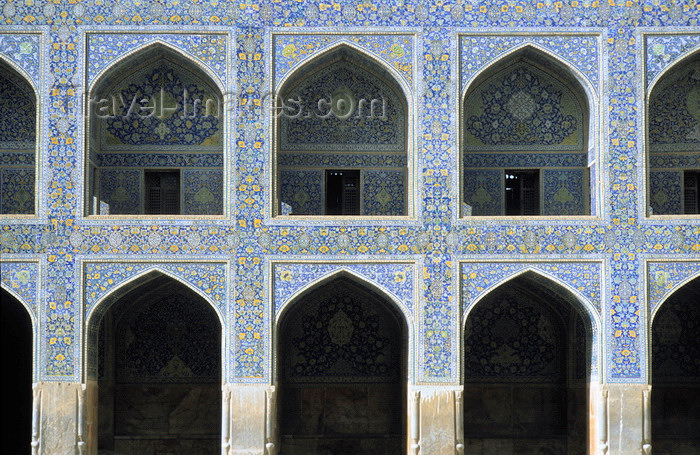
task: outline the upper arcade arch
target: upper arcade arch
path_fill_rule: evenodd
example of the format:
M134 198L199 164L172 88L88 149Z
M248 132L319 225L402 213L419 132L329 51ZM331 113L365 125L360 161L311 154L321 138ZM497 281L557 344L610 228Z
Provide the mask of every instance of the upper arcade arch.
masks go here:
M347 43L341 42L302 63L280 83L274 103L274 140L273 166L274 194L273 215L401 216L411 212L411 176L411 106L403 78L375 57Z
M548 52L529 44L514 50L492 63L470 82L463 95L460 120L461 140L462 216L576 216L595 214L596 201L596 116L592 109L596 104L595 92L586 78Z
M647 214L652 215L700 215L700 144L700 77L700 49L696 49L668 68L654 80L650 87L647 103L646 128L647 198Z
M0 56L0 215L30 215L36 213L36 191L38 128L37 93L28 75Z
M90 87L86 103L89 118L86 137L86 213L95 215L222 215L224 211L225 118L224 99L221 81L199 62L173 47L161 42L154 42L135 50L103 70Z

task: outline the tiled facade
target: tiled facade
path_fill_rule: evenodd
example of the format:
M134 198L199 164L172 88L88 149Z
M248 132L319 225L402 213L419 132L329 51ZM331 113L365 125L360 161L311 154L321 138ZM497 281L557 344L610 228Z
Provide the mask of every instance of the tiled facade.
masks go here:
M595 429L614 454L636 453L650 440L641 427L646 387L651 381L650 337L652 316L668 297L700 274L700 216L680 214L684 170L700 171L700 111L697 107L700 42L700 5L693 1L561 2L447 0L428 5L420 2L275 0L268 2L167 1L151 2L120 1L4 2L0 12L0 90L4 103L36 107L36 113L13 108L13 121L0 115L0 259L2 287L25 306L34 323L34 383L45 385L46 404L59 385L85 390L96 340L91 334L94 315L153 271L184 283L214 307L222 323L222 378L227 399L245 397L258 407L275 384L273 335L281 308L333 276L348 276L391 298L407 323L408 388L427 395L460 389L464 379L464 327L474 305L508 280L526 275L571 294L580 313L587 315L593 348L589 368L592 387L612 401L606 418L615 419L616 389L634 390L634 405L620 405L619 417L634 426L633 437L624 436L609 425ZM356 59L353 71L360 73L371 63L371 78L342 72L342 87L381 87L394 95L390 131L372 138L372 123L359 121L352 131L365 131L365 143L342 135L325 144L328 122L311 125L276 122L269 108L273 93L292 87L338 51ZM111 132L114 123L96 121L88 99L101 87L125 84L123 92L142 89L153 77L168 78L175 92L187 85L192 95L221 97L216 120L184 125L175 114L158 123L135 122ZM371 216L322 216L323 169L363 169L362 205ZM143 169L181 169L183 216L142 216ZM503 217L503 168L541 168L541 216ZM265 416L241 424L233 404L224 413L231 453L265 453L265 436L236 443L236 434L264 432ZM407 414L422 413L419 439L424 454L454 453L462 435L431 437L433 404L422 401L419 410L409 403ZM41 430L41 453L49 453L51 437L63 448L89 440L87 429L62 437L48 418ZM163 56L169 59L159 75L143 71L126 80L124 70ZM496 123L505 109L513 122L537 119L542 128L525 133ZM531 58L535 71L516 64L520 57ZM77 428L87 428L84 413L76 412Z

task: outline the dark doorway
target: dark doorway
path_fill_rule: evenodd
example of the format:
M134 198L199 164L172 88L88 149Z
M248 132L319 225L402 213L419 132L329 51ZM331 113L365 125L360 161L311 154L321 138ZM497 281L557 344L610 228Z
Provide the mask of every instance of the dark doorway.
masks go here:
M405 454L405 438L406 328L402 317L385 298L347 278L338 278L310 292L294 303L284 316L279 328L278 355L280 402L279 414L282 455L394 455Z
M166 276L158 275L153 279L130 291L111 306L100 321L98 351L99 429L99 449L133 455L161 453L166 454L208 455L220 452L221 421L221 325L215 312L207 302L189 288Z
M0 452L10 454L31 454L32 388L32 360L33 356L32 341L32 327L31 318L21 303L3 288L0 292L0 336L4 375L2 390L2 436L0 444Z
M522 276L508 282L484 298L469 314L466 325L465 356L465 386L464 435L466 443L465 453L480 454L496 453L500 455L533 454L570 455L587 453L588 390L587 383L590 343L584 321L565 296L554 290L557 286L540 284L542 280L529 276Z
M651 400L653 449L655 455L666 455L693 454L700 453L700 360L700 278L696 278L681 288L665 301L653 319L652 330L652 387Z

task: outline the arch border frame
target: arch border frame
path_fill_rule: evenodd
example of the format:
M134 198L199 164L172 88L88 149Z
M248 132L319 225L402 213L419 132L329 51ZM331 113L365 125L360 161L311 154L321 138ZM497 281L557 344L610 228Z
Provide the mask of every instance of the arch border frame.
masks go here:
M356 264L382 266L388 263L408 265L413 269L413 288L411 292L414 302L418 302L418 287L416 262L410 260L374 262L357 262L353 263L326 261L306 261L272 260L267 265L267 285L270 292L269 307L266 312L266 317L268 321L266 329L267 340L265 344L266 351L269 352L269 359L264 363L264 367L267 371L266 378L272 383L276 383L278 371L277 360L277 344L279 337L279 326L285 314L300 298L337 278L345 277L377 294L394 307L395 312L403 317L403 321L406 331L406 379L409 385L416 379L417 370L416 357L418 350L416 343L416 316L396 294L372 278L352 270L352 266ZM278 305L275 301L274 289L277 282L274 273L275 266L285 264L309 264L338 266L330 271L318 274L311 280L291 293L285 300Z
M222 140L221 151L223 162L222 170L223 174L222 185L223 202L222 213L217 215L205 215L210 220L227 219L232 215L228 202L232 197L230 189L235 182L229 171L233 166L233 159L230 152L231 148L229 137L232 132L227 125L229 121L229 96L234 85L228 82L235 70L231 66L229 47L232 40L231 33L224 29L215 29L201 35L214 35L225 36L227 49L225 59L226 77L222 80L211 67L188 51L163 39L162 35L184 35L180 33L174 33L170 30L160 30L152 32L152 39L120 54L98 72L92 79L88 82L88 68L90 57L86 44L90 35L114 35L143 34L132 28L108 32L101 30L86 29L80 34L82 46L85 50L85 57L80 60L80 70L84 76L85 86L80 104L83 121L77 126L80 132L83 149L79 155L78 164L82 172L83 190L78 193L77 200L81 218L113 224L116 219L126 221L145 217L150 220L193 219L200 215L97 215L92 213L91 200L91 185L89 165L91 116L90 111L90 102L93 92L111 72L141 52L146 52L160 46L169 53L196 67L196 71L207 77L212 86L221 96L221 136Z
M81 259L76 259L76 269L80 274L76 281L80 292L81 310L78 314L80 331L80 340L78 344L80 351L80 369L79 376L84 383L88 379L90 362L90 332L93 327L111 306L129 292L147 283L159 275L163 275L183 285L199 296L216 313L221 329L221 374L222 382L226 382L229 377L231 355L229 339L226 335L231 325L228 303L230 299L231 287L226 285L230 276L230 266L228 262L211 260L182 262L178 261L163 261L153 262L146 260L122 262L106 260L98 261ZM141 264L146 266L123 279L111 284L109 290L97 298L92 305L86 307L86 298L87 290L85 284L86 273L85 267L90 264L111 264L126 267L130 264ZM218 264L224 266L224 287L221 304L217 305L214 300L182 275L167 269L163 265L180 266L200 266L204 264Z
M289 29L275 29L265 32L265 42L272 51L266 58L266 69L270 75L267 82L267 94L274 96L291 80L306 67L314 67L315 63L344 46L375 64L392 78L392 82L398 86L406 104L406 153L407 163L406 214L394 216L336 216L335 219L342 221L343 225L364 225L381 223L385 220L415 222L420 215L420 207L423 201L420 197L419 179L418 132L419 123L414 118L420 107L416 95L420 85L417 76L421 68L416 53L419 40L417 31L407 30L395 31L377 30L376 36L411 36L414 44L412 63L413 67L413 79L411 83L383 58L357 44L350 42L347 37L368 35L367 30L354 30L338 29L337 35L332 35L333 30L325 30L321 32L311 32L305 29L293 28ZM268 188L272 188L265 197L266 204L265 221L271 225L326 225L333 221L324 215L308 215L286 216L279 213L277 184L278 178L277 156L279 152L278 123L272 114L264 115L264 128L271 140L271 145L265 159L265 181ZM298 62L287 70L280 81L274 80L275 68L274 38L281 35L337 36L334 41L320 48L309 57Z
M551 273L536 267L540 265L554 265L558 266L571 264L564 263L541 261L536 262L496 261L500 264L522 265L522 268L506 274L482 289L476 297L467 302L464 293L465 279L463 278L465 265L482 263L488 266L493 264L479 261L460 260L458 280L459 287L459 332L460 360L463 354L463 341L466 323L471 311L485 298L501 287L514 279L529 273L547 281L569 293L575 298L576 302L567 301L572 307L584 320L586 328L590 330L591 350L591 364L589 365L590 383L603 384L606 380L607 374L605 362L606 348L603 318L601 314L603 303L601 298L601 309L597 308L591 300L585 296L571 284ZM464 378L464 364L460 361L459 376L462 383ZM602 265L601 261L580 261L575 264L581 263ZM600 276L598 284L602 287L604 277Z
M457 223L478 220L510 220L515 217L505 215L474 217L468 216L463 213L462 201L464 200L464 173L462 156L464 148L464 103L475 82L502 63L507 62L514 55L529 49L554 61L568 71L570 77L577 81L588 105L588 125L586 151L589 173L589 184L587 188L589 199L589 215L559 215L518 217L514 218L545 220L576 219L591 220L605 217L605 206L602 202L602 192L606 178L599 166L603 161L606 150L602 137L606 115L599 101L603 95L602 80L607 77L607 69L602 60L603 47L602 43L603 35L600 31L596 33L589 32L565 31L555 34L540 31L518 30L506 35L500 33L486 32L476 31L457 31L456 36L458 57L452 68L459 76L455 95L457 99L455 116L457 136L455 151L458 171L453 178L453 185L457 187L459 194L458 206L454 212L453 221ZM598 53L597 62L600 79L597 87L581 69L562 54L536 42L536 38L591 36L596 39ZM467 36L503 38L523 37L523 42L515 45L489 59L468 78L463 78L463 39Z
M649 139L650 115L650 106L651 96L661 81L672 74L675 69L682 66L695 56L700 56L700 34L680 31L668 31L657 28L645 28L635 34L642 44L637 54L643 93L638 98L637 104L640 114L640 119L642 126L637 138L639 142L643 144L643 165L638 167L638 177L642 183L642 197L637 199L638 211L646 220L677 220L698 219L698 216L690 214L654 214L650 213L652 196L651 191L651 159L652 151ZM650 71L651 59L648 50L648 42L651 37L687 37L696 35L697 41L694 46L684 50L676 55L654 74L652 79L648 81L648 75Z

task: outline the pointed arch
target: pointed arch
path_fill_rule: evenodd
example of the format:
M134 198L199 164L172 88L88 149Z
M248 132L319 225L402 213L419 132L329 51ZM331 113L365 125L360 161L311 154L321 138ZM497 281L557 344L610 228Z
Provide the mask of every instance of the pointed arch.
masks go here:
M686 51L680 55L672 62L671 62L648 83L647 90L647 102L652 96L658 82L684 65L700 55L700 45Z
M0 288L9 294L17 300L26 311L32 323L32 327L34 332L37 324L36 317L34 312L24 298L5 284L0 283Z
M581 216L596 215L598 208L597 164L599 159L598 133L600 116L597 90L585 74L569 61L546 48L531 42L525 42L490 61L469 79L460 95L460 163L462 216ZM544 131L541 126L549 123L560 125L560 129ZM550 154L565 151L565 160ZM521 159L525 153L533 159Z
M510 441L515 445L534 439L540 444L548 444L553 452L560 453L573 447L582 452L593 443L587 436L592 430L589 426L589 409L593 402L590 390L599 380L597 376L599 356L596 324L599 319L592 317L583 301L558 280L531 268L513 274L490 287L466 312L463 333L463 379L465 390L465 401L474 402L474 409L464 409L464 437ZM492 422L493 409L502 407L502 416Z
M465 334L467 321L471 313L483 300L499 290L515 279L524 278L553 293L562 300L567 302L581 318L590 341L590 357L589 374L591 383L604 381L605 368L600 364L604 358L604 346L601 340L601 334L602 322L601 317L595 306L577 290L573 288L567 283L556 277L535 267L528 267L505 277L494 283L486 289L474 300L463 307L461 324L462 330Z
M272 181L273 215L306 215L405 216L411 213L413 206L412 189L415 179L412 153L413 109L410 86L401 74L381 59L351 42L342 40L328 46L311 57L298 63L279 81L275 81L275 95L272 126L273 130ZM333 105L338 100L348 109ZM298 115L293 113L294 105L299 107ZM383 153L381 160L376 159L379 152ZM352 127L353 135L346 133Z
M661 71L649 84L645 99L644 110L644 131L645 177L644 181L645 211L646 215L700 215L700 170L696 164L700 153L697 148L700 131L700 116L693 107L700 93L700 86L698 79L700 72L700 45L685 53Z
M315 280L296 292L278 307L274 303L271 328L272 352L277 353L279 349L278 345L280 325L286 314L291 309L306 296L310 294L335 280L346 279L376 295L387 303L390 310L400 315L403 328L406 334L407 343L406 348L407 362L408 367L407 376L410 380L413 376L413 370L415 351L412 341L415 337L413 316L409 310L393 293L371 279L347 268L343 267ZM274 360L271 366L273 381L278 373L278 368Z
M328 441L329 446L359 451L360 447L389 447L404 446L406 438L405 412L406 408L406 387L410 380L410 344L408 340L409 325L397 302L376 286L347 271L337 271L288 301L275 321L273 341L274 348L273 381L281 397L278 412L279 437L282 448L291 443L296 447L314 453L316 439L320 437ZM359 418L346 420L341 416L347 399L357 400L354 412ZM296 405L297 399L309 395L312 403ZM299 430L312 424L309 430Z
M18 74L21 78L25 82L30 86L33 91L34 100L36 105L39 98L39 91L37 87L36 83L30 75L19 65L15 61L4 54L0 53L0 66L7 66L11 70Z
M87 396L88 418L99 423L97 434L89 434L90 444L99 444L99 449L122 451L139 451L150 446L149 437L160 441L164 436L173 439L167 443L174 452L184 450L195 437L209 452L220 443L221 403L221 386L227 349L223 319L219 309L194 286L172 273L154 267L124 281L96 304L85 325L87 332L85 345L86 377L84 381L93 392ZM198 401L205 410L183 409L173 415L171 411L181 405L183 395ZM123 445L120 435L130 437L137 448ZM156 411L150 416L147 411L155 407ZM126 420L119 419L122 414L128 416Z
M32 390L38 376L37 367L37 334L35 322L33 315L21 298L4 286L0 286L0 353L3 359L3 367L8 373L3 380L3 387L0 396L2 403L3 447L14 448L17 453L29 453L32 440L32 425L33 415Z
M122 67L126 67L137 62L156 59L160 57L168 56L175 60L182 68L189 68L192 64L199 72L198 76L210 80L218 91L220 95L226 92L225 84L222 81L209 67L186 51L176 46L159 39L155 39L136 47L113 61L106 66L88 82L88 99L92 98L96 89L107 82L106 80L110 74L116 72Z

